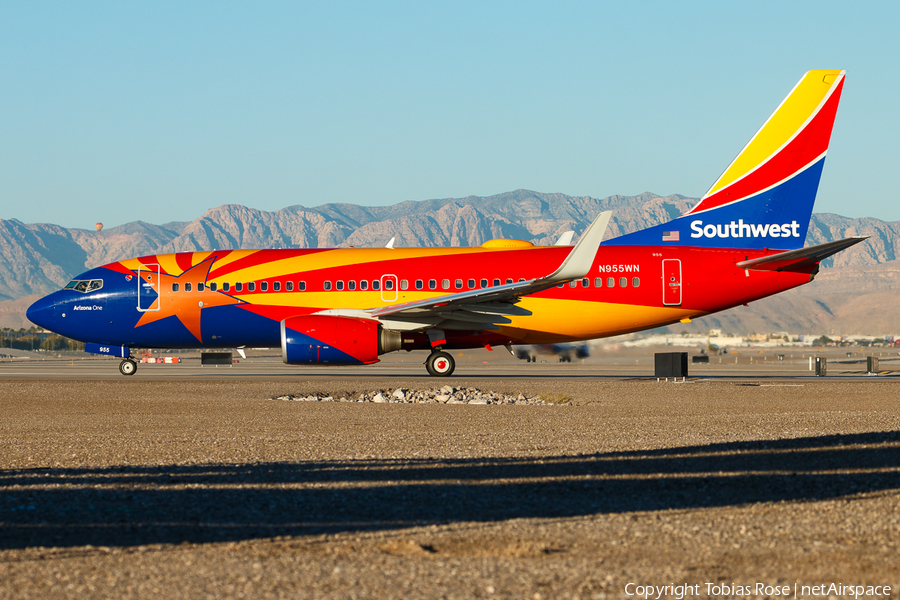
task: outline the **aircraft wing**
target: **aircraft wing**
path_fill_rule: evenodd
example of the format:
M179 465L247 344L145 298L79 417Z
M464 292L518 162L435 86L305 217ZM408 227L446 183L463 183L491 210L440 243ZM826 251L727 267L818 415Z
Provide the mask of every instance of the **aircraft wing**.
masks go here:
M736 263L737 268L751 270L788 271L807 273L812 272L820 261L832 255L867 239L868 235L863 237L853 237L804 248L793 250Z
M398 304L382 307L368 311L373 318L400 321L421 322L423 326L440 324L441 328L462 330L483 329L496 329L497 325L511 322L508 316L529 315L529 311L515 305L521 298L550 288L556 285L584 277L589 272L611 216L611 210L602 213L594 220L556 271L544 277L476 290L444 295L419 301Z

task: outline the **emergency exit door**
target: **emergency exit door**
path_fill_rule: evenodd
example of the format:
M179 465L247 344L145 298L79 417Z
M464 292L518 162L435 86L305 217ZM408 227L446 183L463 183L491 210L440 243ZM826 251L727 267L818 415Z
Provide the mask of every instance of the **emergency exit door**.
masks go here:
M662 261L663 283L663 305L668 306L679 306L682 302L682 274L681 263L679 259L666 259Z

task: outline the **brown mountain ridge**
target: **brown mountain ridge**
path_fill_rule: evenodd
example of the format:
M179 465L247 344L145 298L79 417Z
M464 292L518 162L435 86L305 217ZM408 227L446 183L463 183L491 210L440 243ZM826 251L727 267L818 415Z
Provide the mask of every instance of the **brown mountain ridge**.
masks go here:
M156 225L138 221L98 232L43 223L26 224L16 220L0 220L0 325L13 326L25 319L18 299L50 293L84 270L120 259L148 254L226 248L382 246L396 236L395 246L477 246L492 238L517 238L544 245L552 244L565 231L571 229L580 233L601 210L613 210L608 238L666 222L687 211L697 200L679 195L659 196L648 192L637 196L612 196L602 199L518 190L493 196L406 202L384 207L368 207L351 204L328 204L310 208L297 205L270 212L233 204L213 208L193 221ZM852 219L831 214L813 214L806 244L820 243L854 235L869 235L870 239L828 260L819 281L830 268L849 267L856 269L890 263L900 255L900 222L887 222L872 218ZM742 331L739 317L728 330ZM803 289L820 288L816 283Z

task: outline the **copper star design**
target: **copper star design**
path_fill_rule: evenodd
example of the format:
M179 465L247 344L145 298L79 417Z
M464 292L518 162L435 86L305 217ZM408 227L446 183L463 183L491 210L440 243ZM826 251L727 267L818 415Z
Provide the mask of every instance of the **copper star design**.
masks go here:
M206 284L203 292L198 291L200 282L205 284L215 256L194 266L177 276L160 273L157 290L158 296L149 310L143 313L135 327L145 325L174 315L202 344L201 315L203 309L218 306L238 304L240 301L220 291L211 291ZM138 275L146 281L150 282L155 273L139 272ZM180 283L180 291L172 292L172 283ZM192 291L188 292L184 291L186 283L191 283Z

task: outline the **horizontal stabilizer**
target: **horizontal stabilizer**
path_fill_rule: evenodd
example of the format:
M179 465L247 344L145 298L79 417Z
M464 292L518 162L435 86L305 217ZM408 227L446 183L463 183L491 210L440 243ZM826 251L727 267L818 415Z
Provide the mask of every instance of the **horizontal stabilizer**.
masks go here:
M867 239L869 236L848 238L805 248L783 252L777 254L739 262L735 265L739 268L750 270L805 272L812 272L817 264L826 258Z

